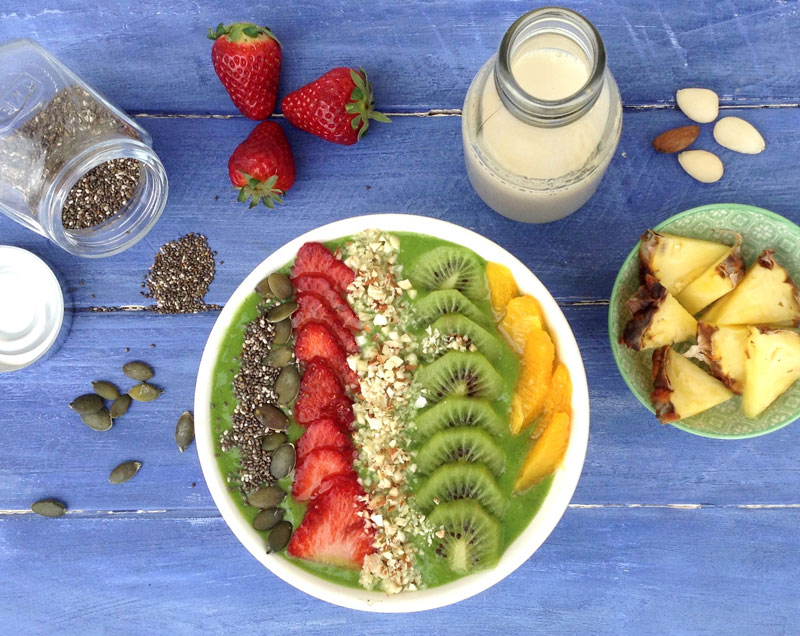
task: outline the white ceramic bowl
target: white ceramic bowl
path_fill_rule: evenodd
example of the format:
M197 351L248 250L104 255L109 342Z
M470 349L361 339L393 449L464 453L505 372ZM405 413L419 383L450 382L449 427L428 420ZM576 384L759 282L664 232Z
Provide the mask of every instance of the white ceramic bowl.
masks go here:
M289 242L267 258L249 274L232 295L216 322L205 347L198 373L194 409L197 449L205 479L216 505L232 531L251 554L277 576L300 590L325 601L348 608L378 612L413 612L445 606L473 596L500 581L521 565L542 545L564 513L575 490L582 470L589 435L589 397L583 362L571 328L557 304L545 287L527 267L503 248L476 233L451 223L422 216L395 214L379 214L345 219L315 229ZM522 292L530 294L539 300L556 347L558 357L568 368L573 386L571 436L565 458L540 509L529 525L506 550L495 567L431 589L393 595L342 586L319 578L299 568L280 556L266 554L264 540L241 515L227 492L226 484L217 464L211 430L210 399L214 369L221 344L235 314L259 281L294 258L299 248L307 241L326 241L370 228L378 228L388 231L414 231L438 237L469 247L485 259L507 265L511 270Z

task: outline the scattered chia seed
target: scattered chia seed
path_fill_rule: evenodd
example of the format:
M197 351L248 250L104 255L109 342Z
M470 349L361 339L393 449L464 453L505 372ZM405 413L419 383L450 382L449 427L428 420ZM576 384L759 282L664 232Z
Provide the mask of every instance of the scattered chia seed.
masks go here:
M205 303L203 299L215 275L215 260L204 235L190 233L175 241L168 242L161 247L142 285L147 286L148 291L141 292L145 297L154 298L157 303L149 308L157 313L170 314L197 313L205 311L222 309L219 305Z
M139 161L134 159L114 159L96 166L77 181L68 194L62 212L62 222L66 230L84 229L95 226L112 217L126 205L133 195L140 179L141 165Z

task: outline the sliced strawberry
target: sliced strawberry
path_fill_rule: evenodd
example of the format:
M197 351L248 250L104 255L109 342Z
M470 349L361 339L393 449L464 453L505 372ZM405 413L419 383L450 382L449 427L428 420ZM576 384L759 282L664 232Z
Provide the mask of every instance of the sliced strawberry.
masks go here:
M308 453L318 447L331 447L343 451L345 454L352 453L352 444L349 437L345 434L337 423L332 418L320 418L311 423L305 432L299 439L296 444L297 460L301 462Z
M339 474L352 472L352 454L336 448L322 446L309 451L297 465L295 469L295 475L292 487L292 495L296 501L306 501L312 498L320 484L325 478Z
M361 330L360 321L350 306L335 289L329 278L321 274L305 274L295 277L292 281L296 292L314 292L323 298L328 305L338 316L343 325L355 333Z
M347 265L333 255L327 247L320 243L310 242L303 245L299 250L291 271L292 279L308 273L321 274L329 278L340 294L346 294L348 287L354 278L354 274Z
M363 490L355 479L345 476L340 476L327 480L328 488L309 504L304 519L293 535L288 547L288 553L293 557L351 569L360 569L366 556L374 551L373 543L374 531L358 513L365 511L365 504L358 499L364 495Z
M318 402L312 394L302 400L298 399L295 405L295 419L302 425L308 425L317 419L326 418L331 419L344 431L350 430L354 421L353 406L351 401L346 397L337 397L332 402L322 405Z
M319 322L327 325L334 334L342 348L349 354L358 353L359 347L352 333L346 329L339 318L322 297L313 292L301 292L296 294L295 299L299 307L291 316L293 328L298 329L308 322Z
M357 374L348 366L347 357L331 330L323 324L315 322L307 322L296 332L295 355L300 362L308 362L316 357L321 357L336 374L340 380L350 389L356 392L360 391L360 387Z
M311 359L305 366L305 370L301 380L297 398L294 409L295 420L302 425L308 425L318 419L327 417L332 419L344 430L348 430L354 419L352 404L346 396L343 386L336 374L322 357L316 357Z

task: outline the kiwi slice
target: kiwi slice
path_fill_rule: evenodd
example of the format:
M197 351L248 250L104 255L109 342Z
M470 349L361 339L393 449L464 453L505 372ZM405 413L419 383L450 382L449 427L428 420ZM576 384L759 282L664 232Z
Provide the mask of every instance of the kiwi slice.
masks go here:
M495 361L500 357L502 350L498 339L482 327L472 320L459 314L445 314L436 320L432 325L433 329L444 335L457 335L466 336L473 345L490 360Z
M429 402L435 403L450 395L485 398L493 400L501 395L503 388L503 379L491 364L481 353L473 352L450 351L433 362L419 369L416 373L416 379L426 390L425 396Z
M448 565L453 572L461 574L485 568L493 564L499 555L501 528L499 522L483 510L479 504L472 500L461 500L440 504L431 514L428 519L435 528L444 530L444 536L440 538L434 534L435 554L447 560Z
M450 463L439 467L422 483L417 492L416 499L418 505L423 512L429 512L438 504L449 501L464 499L475 499L489 511L497 516L501 516L506 506L506 500L492 474L485 465L478 463Z
M415 462L419 473L423 475L430 474L443 464L460 462L481 463L485 464L494 474L499 476L503 471L505 463L505 455L487 432L482 429L473 427L456 427L442 430L434 434L417 452Z
M462 247L452 246L442 246L424 254L416 260L409 272L409 279L417 288L429 290L441 290L454 289L459 291L469 298L477 300L485 299L488 294L488 287L484 268L476 255L471 251Z
M487 400L457 396L451 396L421 413L417 418L415 424L416 428L415 437L423 442L440 430L457 427L477 427L487 431L491 435L498 436L507 431L507 426L503 419L498 415Z
M489 319L465 296L457 290L442 290L428 293L415 304L418 323L423 326L430 324L440 316L447 314L461 314L474 321L484 326L489 326Z

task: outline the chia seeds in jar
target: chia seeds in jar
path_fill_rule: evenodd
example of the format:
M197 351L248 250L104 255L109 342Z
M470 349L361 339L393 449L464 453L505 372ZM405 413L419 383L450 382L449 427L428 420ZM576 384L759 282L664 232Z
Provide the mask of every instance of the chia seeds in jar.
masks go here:
M45 236L69 252L86 257L106 256L122 251L142 238L157 220L166 204L167 182L163 166L153 151L150 135L123 112L112 105L35 42L28 40L14 40L0 47L0 211L29 228Z

